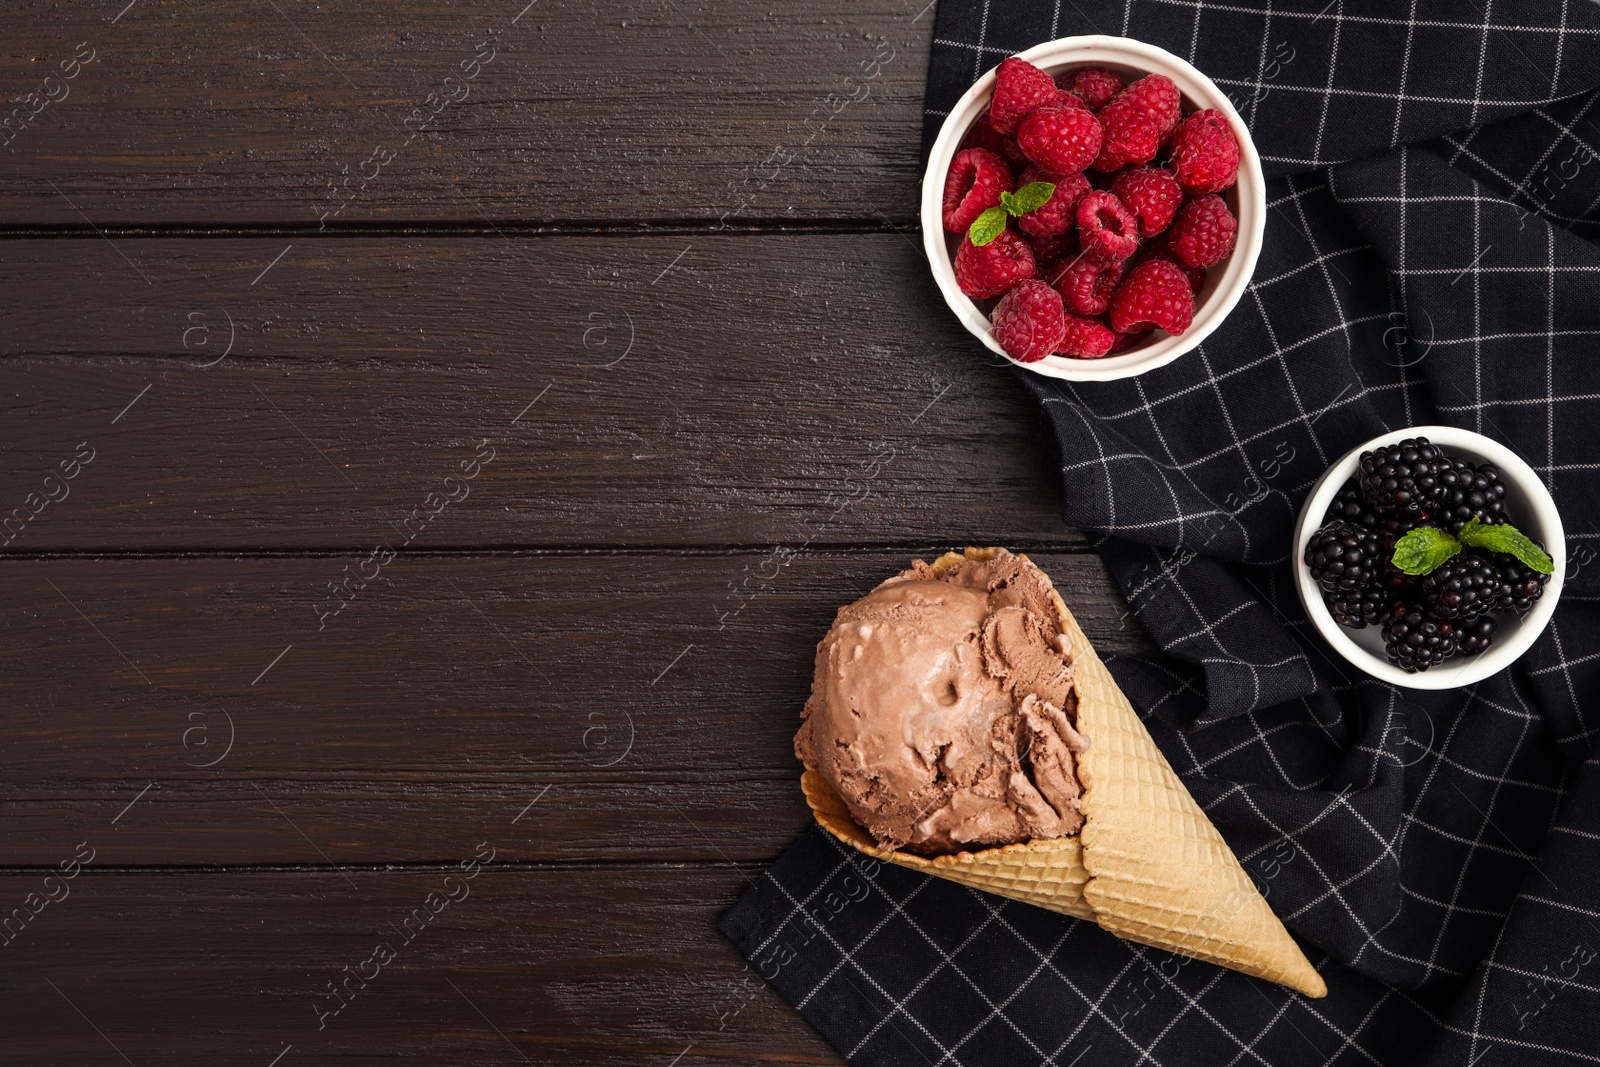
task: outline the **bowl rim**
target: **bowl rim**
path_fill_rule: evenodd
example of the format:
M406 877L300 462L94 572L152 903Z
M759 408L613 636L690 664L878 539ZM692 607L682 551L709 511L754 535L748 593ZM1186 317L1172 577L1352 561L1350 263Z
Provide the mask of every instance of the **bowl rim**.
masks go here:
M1388 431L1353 447L1328 468L1309 492L1297 518L1292 549L1296 589L1308 618L1333 650L1354 666L1382 682L1417 690L1444 690L1475 684L1510 666L1528 650L1550 622L1562 592L1566 555L1564 527L1550 492L1529 464L1504 444L1470 430L1450 426L1426 425ZM1554 564L1551 578L1539 601L1510 636L1479 655L1411 675L1361 647L1331 616L1303 559L1305 549L1342 485L1357 469L1361 453L1382 444L1423 436L1448 451L1459 450L1493 466L1529 500L1533 514L1522 518L1519 528L1543 542Z
M1017 55L1047 70L1077 63L1112 63L1171 76L1185 95L1227 116L1242 150L1238 183L1239 227L1235 248L1215 290L1197 307L1193 325L1179 337L1168 336L1127 354L1090 360L1054 355L1030 364L1012 361L993 338L989 319L957 285L942 219L943 180L960 142L988 102L995 82L996 67L985 72L948 112L933 145L923 177L921 210L924 250L942 296L966 329L1007 362L1044 376L1077 381L1113 380L1141 374L1168 364L1199 345L1231 313L1247 289L1261 249L1267 208L1264 178L1259 157L1248 130L1231 101L1207 76L1183 59L1155 45L1128 38L1094 34L1062 38L1038 44Z

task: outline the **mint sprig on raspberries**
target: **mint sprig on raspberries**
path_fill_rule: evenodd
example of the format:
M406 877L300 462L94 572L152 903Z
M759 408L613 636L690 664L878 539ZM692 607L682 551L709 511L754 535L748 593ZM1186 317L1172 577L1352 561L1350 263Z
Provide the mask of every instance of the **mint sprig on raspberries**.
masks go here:
M1001 205L1012 215L1021 215L1038 209L1048 202L1055 190L1054 182L1033 182L1023 186L1014 193L1002 191L1000 195Z
M1032 182L1013 192L1002 191L1000 195L1000 205L986 209L968 228L968 237L975 246L984 246L992 242L1005 230L1009 216L1019 216L1038 209L1048 202L1055 190L1054 182Z
M1457 536L1433 526L1418 526L1397 540L1392 558L1393 564L1405 574L1415 576L1427 575L1468 546L1513 556L1537 573L1550 574L1553 570L1553 560L1534 542L1514 526L1507 524L1485 525L1475 516L1465 525Z

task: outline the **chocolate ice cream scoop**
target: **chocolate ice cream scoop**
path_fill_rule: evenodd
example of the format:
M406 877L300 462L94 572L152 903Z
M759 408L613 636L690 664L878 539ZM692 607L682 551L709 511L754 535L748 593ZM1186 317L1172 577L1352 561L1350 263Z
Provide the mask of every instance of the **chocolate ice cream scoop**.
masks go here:
M1311 997L1325 996L1327 986L1171 766L1065 604L1055 596L1044 573L1000 548L970 548L909 569L842 611L818 651L816 677L795 750L808 765L800 784L819 825L843 844L887 863L1086 920L1120 937L1282 983Z
M1047 578L1028 560L1000 550L993 558L969 560L937 575L921 561L839 612L828 635L819 643L812 690L795 743L796 754L830 783L855 817L883 846L932 855L1076 833L1082 822L1074 754L1089 745L1076 731L1071 644L1062 633Z

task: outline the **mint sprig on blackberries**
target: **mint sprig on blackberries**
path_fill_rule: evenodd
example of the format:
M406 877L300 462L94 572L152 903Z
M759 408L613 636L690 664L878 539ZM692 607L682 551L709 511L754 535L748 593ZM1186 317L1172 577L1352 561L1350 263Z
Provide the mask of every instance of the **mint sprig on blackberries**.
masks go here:
M1490 526L1482 524L1478 517L1473 517L1461 530L1458 537L1462 544L1514 556L1525 565L1542 574L1549 575L1553 570L1553 560L1541 547L1509 523Z
M1391 559L1392 564L1404 574L1415 576L1427 575L1462 550L1462 543L1445 531L1431 526L1421 526L1411 530L1399 538L1395 545Z
M1476 515L1468 521L1456 536L1433 526L1420 526L1408 532L1397 541L1392 559L1393 564L1404 573L1410 575L1427 575L1468 546L1513 556L1536 572L1547 575L1553 571L1553 561L1537 544L1510 524L1484 525Z
M1014 192L1001 191L1000 196L1000 205L989 208L980 214L968 229L968 236L974 246L986 246L994 240L1005 230L1009 216L1020 216L1037 210L1050 200L1055 191L1055 184L1050 182L1030 182Z
M1451 658L1476 655L1492 645L1498 615L1525 615L1542 595L1554 565L1542 546L1507 521L1504 484L1494 467L1453 457L1421 436L1384 445L1361 454L1357 472L1340 490L1306 549L1304 560L1336 621L1347 628L1380 625L1389 661L1409 672L1425 670Z

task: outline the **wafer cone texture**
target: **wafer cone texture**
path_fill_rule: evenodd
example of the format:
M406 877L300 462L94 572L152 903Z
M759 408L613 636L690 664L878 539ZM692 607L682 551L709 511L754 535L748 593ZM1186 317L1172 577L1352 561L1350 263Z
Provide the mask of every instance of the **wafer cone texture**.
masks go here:
M1286 985L1314 998L1326 995L1326 985L1262 897L1224 840L1171 768L1057 593L1051 595L1071 644L1076 672L1077 728L1091 743L1077 758L1085 822L1080 834L930 858L879 848L820 774L808 768L802 776L802 788L819 824L841 840L876 858L1096 923L1116 936L1203 960ZM997 550L968 548L965 554L949 553L932 565L937 575L969 559L988 559Z

